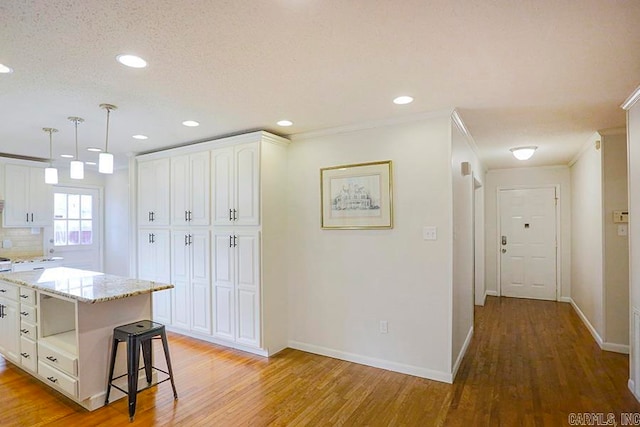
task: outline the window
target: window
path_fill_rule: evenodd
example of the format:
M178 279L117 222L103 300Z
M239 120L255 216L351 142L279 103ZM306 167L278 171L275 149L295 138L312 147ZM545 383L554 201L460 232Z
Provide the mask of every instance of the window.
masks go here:
M93 214L92 209L93 197L90 195L62 193L54 193L54 246L63 246L90 245L93 243Z

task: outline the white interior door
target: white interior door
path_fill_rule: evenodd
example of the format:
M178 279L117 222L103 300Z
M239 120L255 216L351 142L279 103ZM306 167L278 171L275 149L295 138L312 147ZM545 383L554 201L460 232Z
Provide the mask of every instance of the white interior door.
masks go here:
M499 243L501 295L511 297L553 300L557 299L556 290L556 188L536 188L532 189L502 190L499 192L500 218L500 239Z
M54 203L53 236L50 240L49 255L64 257L63 266L84 269L94 271L102 271L101 213L100 191L97 189L55 186L54 191Z

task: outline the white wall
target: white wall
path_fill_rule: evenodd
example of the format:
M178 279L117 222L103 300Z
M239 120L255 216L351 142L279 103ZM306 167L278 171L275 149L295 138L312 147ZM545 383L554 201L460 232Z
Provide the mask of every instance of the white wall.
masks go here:
M463 175L461 169L462 162L468 162L475 173L482 177L482 167L476 155L470 146L466 136L455 120L451 125L451 165L453 208L453 242L452 261L453 265L452 300L453 325L452 330L452 362L454 376L461 361L473 333L474 311L474 253L475 249L474 240L474 179L473 174Z
M572 196L572 268L571 272L572 282L571 297L578 308L586 318L591 327L591 332L597 334L596 339L601 344L604 330L604 325L602 305L604 289L603 284L603 231L602 202L602 150L596 147L596 142L601 140L600 134L594 134L587 143L585 148L571 168Z
M637 103L627 111L628 165L628 180L630 220L629 229L630 299L630 377L629 387L640 401L640 266L640 104Z
M104 272L111 274L123 276L129 276L129 252L130 248L129 235L132 229L130 225L130 218L129 195L130 188L129 181L129 173L128 169L119 169L114 171L113 175L107 176L105 178L104 202L105 206L104 227L105 231L104 242L105 253L104 258Z
M288 261L290 347L444 381L451 381L451 256L452 250L450 140L450 118L447 114L415 122L338 133L295 138L289 149L287 214L288 218ZM389 230L324 230L320 228L320 169L324 167L381 160L393 160L394 228ZM422 228L427 225L437 226L437 241L423 241ZM388 320L388 334L379 333L380 320Z
M556 185L560 186L558 205L560 213L560 222L558 226L561 232L559 244L560 260L560 280L558 284L560 298L569 298L571 294L571 209L570 201L571 187L570 169L566 166L556 166L554 167L541 167L491 170L486 173L484 190L485 200L485 282L488 295L497 295L498 287L498 229L497 194L498 188L530 187Z
M618 224L613 222L613 211L619 210L626 211L628 207L627 174L627 148L626 133L615 135L603 135L602 142L603 200L604 242L604 336L605 346L619 346L623 350L628 349L629 329L629 313L627 309L629 298L629 262L628 237L618 235Z

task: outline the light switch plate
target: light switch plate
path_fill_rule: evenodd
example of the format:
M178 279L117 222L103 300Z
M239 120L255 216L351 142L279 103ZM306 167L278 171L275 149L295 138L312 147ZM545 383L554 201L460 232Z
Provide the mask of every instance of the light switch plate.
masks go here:
M618 224L617 229L617 235L620 236L627 236L628 234L628 229L627 224Z
M424 226L423 229L423 239L426 240L437 240L437 227L433 226Z

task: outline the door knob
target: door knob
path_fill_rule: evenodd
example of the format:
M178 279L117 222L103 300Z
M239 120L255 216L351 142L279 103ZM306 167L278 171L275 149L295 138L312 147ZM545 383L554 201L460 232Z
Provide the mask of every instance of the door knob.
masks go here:
M501 251L502 253L506 253L507 251L507 250L503 248Z

